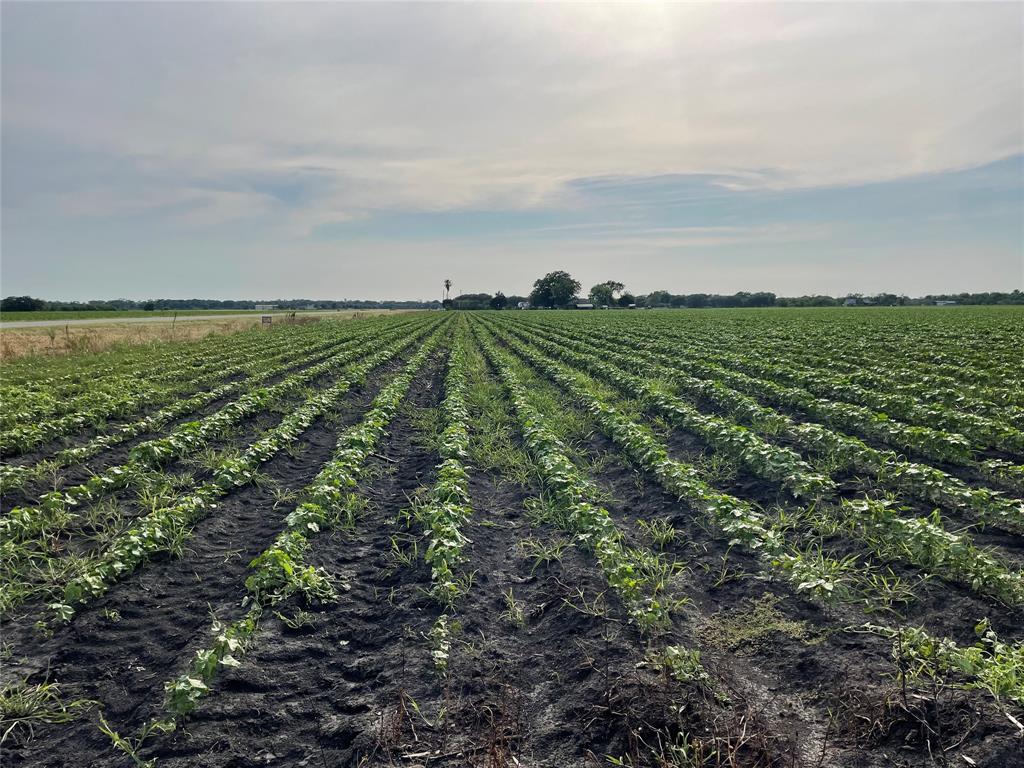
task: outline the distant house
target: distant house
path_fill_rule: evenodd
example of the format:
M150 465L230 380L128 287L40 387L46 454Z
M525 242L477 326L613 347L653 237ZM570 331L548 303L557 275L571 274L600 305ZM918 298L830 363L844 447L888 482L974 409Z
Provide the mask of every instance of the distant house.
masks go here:
M521 301L517 303L517 308L521 310L529 309L530 305L528 301Z
M633 303L632 303L628 305L628 309L635 309L637 308L637 304Z
M259 311L274 310L278 308L278 305L274 304L255 304L254 306L255 310Z
M595 308L594 304L590 303L579 302L575 304L575 308L579 310L591 310Z
M957 305L957 302L953 300L937 300L934 302L936 306L952 306Z
M843 306L856 306L858 302L856 297L849 297L845 299Z

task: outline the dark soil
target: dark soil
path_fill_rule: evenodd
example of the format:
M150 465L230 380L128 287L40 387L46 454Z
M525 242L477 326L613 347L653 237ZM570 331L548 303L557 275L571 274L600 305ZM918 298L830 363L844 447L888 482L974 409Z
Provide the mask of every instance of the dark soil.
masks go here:
M293 630L273 616L263 624L243 665L220 676L217 690L201 707L197 714L171 737L156 741L149 751L162 765L231 766L262 765L356 765L361 757L386 747L379 727L382 718L414 718L411 702L425 701L438 691L436 674L424 639L441 610L426 594L431 579L422 563L410 570L391 558L392 537L404 537L407 529L395 517L415 492L432 481L437 455L420 442L407 412L394 421L387 444L372 458L363 490L369 505L353 532L337 532L319 537L306 561L327 569L348 585L337 602L315 608L312 627ZM441 370L436 359L414 382L411 400L416 407L434 407L441 396ZM277 611L291 616L300 606L286 604Z
M157 714L163 699L163 683L181 672L196 650L208 645L211 614L227 622L239 617L249 561L267 547L281 528L283 519L291 508L287 503L276 506L273 487L255 485L242 488L222 499L214 513L195 525L184 558L152 561L80 612L67 628L60 628L49 640L40 640L32 628L33 613L5 627L5 635L18 649L5 675L27 676L31 682L51 680L59 682L66 696L98 701L110 723L127 735ZM333 452L339 431L359 420L387 373L383 372L369 384L351 393L335 418L328 422L319 419L301 438L299 449L291 455L283 452L263 466L263 471L285 491L298 491L312 479ZM37 737L25 750L9 750L10 764L60 765L68 747L90 761L124 764L110 758L110 740L99 731L94 717L78 721L73 726L37 728Z
M139 444L163 435L183 423L199 420L214 413L246 393L242 390L226 397L213 400L195 411L168 422L158 433L146 432L112 446L80 464L58 470L56 481L52 478L33 484L20 491L12 491L0 495L0 509L5 511L17 506L34 505L38 503L38 495L57 488L82 483L94 474L100 473L126 462L132 449ZM74 435L66 436L19 457L10 463L30 465L52 456L62 449L83 445L98 435L112 431L119 425L136 421L140 413L131 418L108 421L102 429L91 428ZM340 346L346 343L349 339L340 339L329 347L314 353L308 357L295 359L290 367L278 374L263 381L261 386L271 386L295 372L311 366L327 358ZM166 403L153 405L153 410L157 410ZM326 381L329 377L320 377L319 383ZM189 392L186 396L192 396L197 392Z
M290 600L266 615L240 666L219 671L213 691L175 732L151 736L140 756L174 768L429 766L433 768L598 768L614 757L631 766L728 765L734 768L923 768L934 766L1024 767L1024 742L1003 711L984 693L922 683L899 686L890 641L851 629L867 621L906 622L969 644L975 620L986 615L1005 638L1022 640L1021 614L937 578L918 588L903 617L865 615L857 605L823 606L796 593L755 555L736 548L705 524L699 511L663 492L651 478L633 468L613 443L597 432L570 441L582 460L592 462L602 501L631 546L658 551L639 521L667 520L678 533L663 552L682 566L670 585L673 597L685 599L665 633L646 638L633 626L590 552L550 525L533 526L525 507L541 490L510 483L499 472L470 467L472 507L463 569L473 584L450 615L452 645L446 671L435 666L429 634L444 610L430 595L420 529L399 514L434 480L437 457L421 416L443 398L443 356L436 357L416 377L409 398L372 458L359 491L368 503L354 530L326 532L315 538L306 560L331 572L345 586L336 602L311 606ZM160 712L163 683L183 672L195 651L209 644L210 613L227 622L240 615L248 562L273 539L291 505L275 505L272 490L252 485L229 495L194 531L183 559L152 561L94 603L48 640L33 633L31 616L5 626L5 638L17 651L4 674L61 682L66 698L94 698L113 727L127 737ZM66 725L37 727L34 740L5 745L5 766L129 765L99 730L95 711ZM305 486L332 451L339 430L360 419L387 370L348 397L337 421L317 423L303 436L301 452L277 456L264 469L288 491ZM764 507L794 504L777 486L738 470L715 485ZM683 683L667 675L652 656L669 645L698 650L709 681ZM693 463L708 453L704 442L673 429L665 438L674 457ZM657 762L658 742L704 749L705 762ZM522 544L567 544L558 559L546 564L533 560ZM1020 542L990 529L978 540L1019 557ZM825 541L840 554L866 555L853 541ZM416 541L419 555L410 566L394 550L410 553ZM255 421L234 437L241 442L259 429ZM900 576L913 577L914 569L893 567ZM927 513L913 504L907 514Z

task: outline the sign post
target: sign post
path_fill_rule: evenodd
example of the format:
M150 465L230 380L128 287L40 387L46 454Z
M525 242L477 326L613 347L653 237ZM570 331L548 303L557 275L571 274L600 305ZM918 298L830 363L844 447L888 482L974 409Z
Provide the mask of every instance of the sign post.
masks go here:
M266 315L262 315L262 326L269 328L272 323L272 316Z

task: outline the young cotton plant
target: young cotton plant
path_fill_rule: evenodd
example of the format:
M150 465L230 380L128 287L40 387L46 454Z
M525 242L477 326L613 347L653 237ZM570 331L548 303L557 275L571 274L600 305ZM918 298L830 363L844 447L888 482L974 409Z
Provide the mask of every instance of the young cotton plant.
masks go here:
M860 439L812 422L799 422L757 402L757 398L786 405L785 388L777 390L772 382L763 387L746 375L713 365L706 360L685 360L686 370L715 378L699 378L677 368L683 362L676 354L678 349L663 345L663 339L648 341L636 334L628 335L604 332L600 336L586 335L586 341L610 360L642 376L657 375L686 392L714 403L759 432L769 435L783 434L805 450L828 457L838 469L868 473L889 489L908 493L918 498L973 514L982 522L1016 532L1024 532L1024 503L986 488L975 488L936 467L909 461L895 451L874 449ZM573 342L557 332L547 329L543 333L561 344ZM978 464L979 471L989 476L985 469L991 461ZM817 403L826 416L828 400ZM630 350L629 356L619 353L624 346Z
M991 595L1010 605L1024 605L1024 575L1019 571L1010 569L993 554L979 549L967 537L944 530L938 509L928 517L902 517L898 507L890 500L866 499L842 500L840 509L845 518L849 529L883 557L905 561L923 569L962 583L975 591Z
M62 602L51 606L60 619L65 620L82 604L97 596L156 553L179 550L194 523L215 506L215 502L237 484L248 482L256 468L282 448L285 443L297 439L301 433L347 393L353 381L344 376L331 388L312 397L309 402L284 419L243 456L247 469L242 473L234 464L229 472L215 476L214 481L200 486L170 506L154 510L117 538L102 556L88 564L82 573L66 582ZM332 461L327 464L305 495L305 501L285 519L290 527L315 532L334 514L346 509L346 495L356 484L349 466L361 464L383 431L389 417L385 421L384 412L393 413L412 378L400 373L377 397L381 401L360 424L344 433L341 446ZM397 355L415 339L415 334L388 345L348 371L353 380ZM422 365L422 351L413 357Z
M453 341L445 383L445 397L440 408L446 425L439 440L439 455L442 460L438 467L437 479L425 498L412 506L411 515L422 527L428 540L423 558L431 568L432 580L431 595L447 608L451 608L465 589L465 581L457 576L457 568L463 557L463 548L469 541L462 529L472 515L469 494L469 477L464 464L469 448L469 415L466 403L468 370L465 346L467 341L462 328Z
M335 453L302 493L303 500L285 520L285 527L266 550L250 562L251 573L245 583L248 594L242 604L249 607L243 618L225 628L214 622L214 644L197 652L188 670L166 684L167 708L172 719L190 714L209 691L209 685L221 666L237 666L237 658L255 631L265 610L295 596L308 603L329 602L337 600L337 587L346 587L323 569L306 564L303 559L311 545L310 538L333 523L345 523L355 507L351 500L367 459L384 435L407 392L415 375L439 343L441 332L435 331L405 365L378 394L361 422L342 433L338 440Z
M871 624L864 625L863 630L891 639L893 643L893 657L899 667L901 675L910 680L925 679L942 680L951 674L965 679L957 684L963 689L984 689L998 701L1007 700L1024 707L1024 645L1001 641L985 619L974 628L979 641L969 646L962 646L947 638L936 638L920 628L896 628Z
M677 604L656 593L654 585L643 576L635 556L625 545L623 537L605 508L589 500L599 497L599 491L579 470L568 457L566 448L554 431L548 426L546 418L531 405L526 390L506 359L501 356L490 338L481 334L478 338L487 358L498 372L518 418L524 442L538 466L546 488L562 511L561 518L566 529L575 534L577 543L594 553L607 580L626 606L632 621L644 632L657 632L671 623L671 611Z
M780 483L797 496L814 498L833 493L836 486L831 479L816 472L794 451L771 444L743 427L714 416L705 415L691 405L651 384L648 379L632 375L605 361L609 355L598 356L574 350L586 349L586 345L563 341L558 344L524 333L520 329L509 327L511 333L574 365L596 374L629 395L638 398L644 407L665 418L670 422L704 438L717 450L741 462L757 475ZM558 367L516 340L512 346L550 376ZM618 360L619 356L611 353L612 358Z
M27 520L37 525L15 524L9 535L32 536L48 520L77 506L93 502L102 496L120 489L137 485L149 469L197 451L227 428L301 390L309 381L348 366L370 353L373 345L365 343L330 356L327 360L290 375L276 384L247 394L201 420L179 425L166 437L144 442L133 448L126 463L92 476L85 483L44 494L37 509L21 510L18 520ZM393 340L390 333L371 340L386 343Z
M214 642L207 648L197 651L188 671L171 681L165 683L165 707L172 717L166 721L172 726L176 719L190 715L203 697L209 693L209 684L216 675L219 667L237 667L241 665L236 656L244 651L244 643L255 631L259 619L250 609L250 614L227 627L215 619L211 630L214 636Z
M707 513L718 526L732 538L730 544L742 544L752 550L771 554L781 550L782 543L777 533L766 526L763 515L742 500L714 490L702 480L696 468L670 458L666 446L646 427L621 414L615 407L605 403L578 373L552 363L521 344L510 339L510 346L560 386L594 416L600 428L617 444L622 446L633 461L653 474L665 489L692 502Z

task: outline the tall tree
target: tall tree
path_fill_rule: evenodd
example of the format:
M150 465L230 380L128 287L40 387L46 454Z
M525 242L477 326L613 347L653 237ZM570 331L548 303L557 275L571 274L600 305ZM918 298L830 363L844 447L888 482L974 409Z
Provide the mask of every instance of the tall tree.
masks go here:
M28 296L9 296L0 301L0 311L39 311L44 309L47 303L43 300Z
M530 295L531 305L551 308L565 306L574 298L580 289L581 284L572 278L567 272L559 270L549 273L535 282L533 290Z
M589 292L589 299L596 307L605 306L613 304L613 292L608 283L600 283L593 286Z
M504 309L507 305L507 297L500 291L498 291L489 302L491 309L499 310Z
M645 305L649 307L669 307L672 297L669 292L662 290L657 290L650 293L646 298Z
M608 280L603 284L610 289L613 297L617 294L621 293L625 287L623 283L616 281L612 280Z

